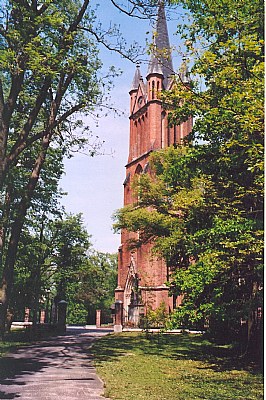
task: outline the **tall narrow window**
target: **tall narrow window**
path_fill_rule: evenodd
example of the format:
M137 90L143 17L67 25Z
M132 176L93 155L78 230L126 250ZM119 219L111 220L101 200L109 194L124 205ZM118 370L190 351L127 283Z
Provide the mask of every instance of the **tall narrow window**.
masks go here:
M152 81L152 99L156 98L155 97L155 81Z
M143 169L141 165L139 163L135 171L135 177L137 177L138 183L140 179L140 175L143 173ZM135 196L135 201L139 201L139 194L137 194L136 198Z
M138 157L141 153L141 139L142 141L141 134L141 120L139 117L138 121L137 132L137 155Z
M165 121L166 113L164 112L162 112L161 117L161 148L165 148L168 144L169 143L165 143L166 136Z

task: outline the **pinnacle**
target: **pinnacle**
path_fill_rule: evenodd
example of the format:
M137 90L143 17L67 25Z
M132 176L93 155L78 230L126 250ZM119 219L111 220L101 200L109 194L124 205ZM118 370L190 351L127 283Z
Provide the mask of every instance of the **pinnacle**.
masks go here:
M136 69L134 77L132 83L130 91L135 90L137 90L140 82L142 78L141 75L140 68L140 64L136 64Z

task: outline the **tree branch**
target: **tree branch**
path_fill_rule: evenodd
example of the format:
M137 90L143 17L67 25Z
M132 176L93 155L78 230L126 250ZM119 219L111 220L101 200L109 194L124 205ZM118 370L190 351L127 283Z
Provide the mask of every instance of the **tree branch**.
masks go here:
M34 135L28 139L20 140L17 141L11 149L9 155L7 156L6 169L12 164L16 162L20 154L27 148L28 148L35 142L43 137L45 133L45 131L41 131Z
M111 0L111 3L121 12L131 17L137 18L140 19L147 19L152 16L151 15L147 15L145 11L147 9L142 5L138 4L135 2L130 1L128 2L132 4L132 7L130 11L127 11L119 5L113 0ZM133 13L136 11L140 12L139 7L143 7L143 12L144 16L135 14Z
M81 21L84 15L89 4L90 0L84 0L84 2L80 10L78 15L77 16L75 21L70 25L68 31L67 29L67 34L68 34L77 30L77 28Z
M12 81L10 90L6 105L5 106L5 120L7 125L9 125L10 119L14 110L18 96L21 90L23 82L25 72L24 67L22 70L15 75L12 75ZM18 65L18 69L22 66Z
M41 107L46 98L47 92L51 84L51 78L48 76L46 76L43 86L41 87L35 103L35 106L30 113L27 121L24 125L22 131L20 135L20 139L23 140L27 139L28 136L37 118Z
M137 52L135 48L134 48L136 55L131 56L130 54L126 54L121 44L113 45L109 43L107 43L104 36L109 34L106 32L100 35L95 31L87 27L79 27L79 28L88 32L95 37L98 43L100 43L106 48L110 51L114 51L119 54L124 58L129 60L131 62L136 63L138 59L139 56L145 54L144 50L143 53Z
M81 103L74 106L59 117L59 118L55 123L54 128L58 127L62 122L66 121L67 118L76 112L84 108L85 104L86 103Z

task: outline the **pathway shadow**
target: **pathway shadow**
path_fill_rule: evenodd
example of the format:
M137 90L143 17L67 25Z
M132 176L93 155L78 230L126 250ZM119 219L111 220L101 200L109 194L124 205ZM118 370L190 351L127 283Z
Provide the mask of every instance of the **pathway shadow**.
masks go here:
M34 358L19 358L13 357L11 353L10 356L1 358L0 361L0 385L6 388L4 392L3 388L0 392L0 399L12 399L20 397L17 387L20 386L24 386L29 376L34 374L42 369L49 364L49 363L38 360Z
M27 358L19 359L11 357L5 357L0 359L0 384L10 385L13 383L13 379L19 377L23 375L29 375L39 371L47 365L47 362L43 362L33 359ZM25 384L22 382L18 382L15 384L21 385Z
M83 336L76 334L75 332L75 336L66 334L57 338L54 337L22 347L4 357L0 358L0 382L1 388L0 395L0 399L13 399L23 397L19 388L25 386L28 381L38 372L43 372L50 367L55 371L58 368L62 373L62 370L71 370L75 364L76 359L80 366L84 366L88 370L92 369L91 360L90 345L94 338L93 336ZM89 377L81 378L62 376L61 374L58 378L54 377L50 380L56 381L57 379L61 382L70 380L79 381L95 380ZM44 377L44 381L48 383L49 380Z
M8 393L2 392L0 389L0 399L14 399L20 397L19 395L12 393Z

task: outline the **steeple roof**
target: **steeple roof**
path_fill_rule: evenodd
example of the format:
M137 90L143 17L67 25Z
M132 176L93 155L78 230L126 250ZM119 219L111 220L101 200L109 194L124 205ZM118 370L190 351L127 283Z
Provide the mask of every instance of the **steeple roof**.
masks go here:
M164 86L167 87L168 79L167 79L173 72L173 66L169 38L166 19L164 4L162 0L159 5L156 29L154 37L154 52L151 57L149 64L148 71L147 75L155 73L162 74L164 77Z
M140 70L140 66L138 65L137 64L135 74L134 76L130 90L130 91L137 90L139 86L141 79L142 79Z

